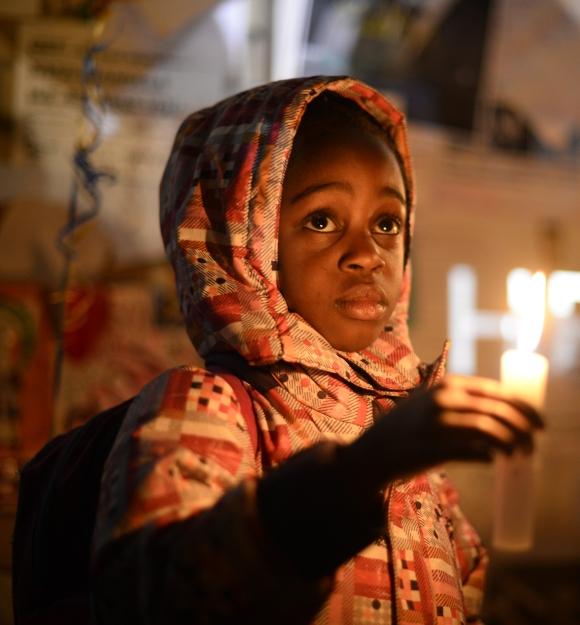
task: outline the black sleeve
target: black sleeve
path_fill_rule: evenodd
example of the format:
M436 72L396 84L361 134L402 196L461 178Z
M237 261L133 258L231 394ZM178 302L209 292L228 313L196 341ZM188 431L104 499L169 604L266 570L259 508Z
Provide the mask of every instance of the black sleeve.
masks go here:
M332 577L306 577L267 534L256 515L255 481L249 480L225 494L214 507L185 520L159 528L147 526L108 543L95 558L92 576L93 606L97 622L103 625L172 625L176 624L231 625L245 623L256 625L306 625L312 621L325 602L332 588Z
M384 531L383 495L380 491L363 487L345 458L344 447L331 443L321 443L294 456L257 482L249 481L226 493L214 507L189 519L161 528L146 527L110 543L98 556L93 577L96 610L101 624L114 625L128 622L167 625L182 623L232 624L236 623L305 625L311 622L330 593L333 573L339 565L355 555Z
M351 460L348 447L331 443L322 443L294 456L258 483L258 508L261 520L269 535L303 575L312 578L331 574L341 565L383 534L385 530L384 496L379 484L371 481Z

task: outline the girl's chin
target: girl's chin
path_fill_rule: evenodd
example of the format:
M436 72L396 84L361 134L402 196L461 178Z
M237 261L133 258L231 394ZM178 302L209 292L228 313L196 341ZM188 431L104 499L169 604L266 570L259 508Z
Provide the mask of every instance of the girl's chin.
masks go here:
M359 352L371 346L380 335L387 324L384 319L369 321L356 320L346 318L341 314L337 320L335 311L331 311L329 315L324 319L325 323L319 323L317 319L310 320L303 316L303 319L309 323L315 330L323 336L326 340L335 350L343 352Z
M341 333L335 333L332 337L324 336L337 351L348 352L358 352L366 349L371 346L380 335L383 328L383 324L379 329L372 332L364 332L366 333L355 332L351 329L347 328Z

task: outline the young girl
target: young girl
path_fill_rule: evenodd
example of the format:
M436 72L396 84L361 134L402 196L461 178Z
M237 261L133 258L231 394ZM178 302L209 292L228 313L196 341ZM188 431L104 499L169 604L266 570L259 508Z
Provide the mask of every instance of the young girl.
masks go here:
M422 364L411 347L406 324L410 278L409 257L414 218L414 191L403 117L381 94L353 79L313 77L282 81L250 90L190 116L180 128L161 184L161 226L167 252L174 268L183 313L191 340L207 364L170 370L146 386L133 403L107 463L95 536L94 603L100 622L107 625L135 623L279 624L340 623L456 624L477 622L487 559L476 533L461 515L454 491L441 471L422 472L448 460L489 460L494 452L530 446L540 418L532 409L508 398L493 380L443 377L444 354L432 365ZM244 399L218 371L234 371L244 385L258 433L254 442L242 405Z

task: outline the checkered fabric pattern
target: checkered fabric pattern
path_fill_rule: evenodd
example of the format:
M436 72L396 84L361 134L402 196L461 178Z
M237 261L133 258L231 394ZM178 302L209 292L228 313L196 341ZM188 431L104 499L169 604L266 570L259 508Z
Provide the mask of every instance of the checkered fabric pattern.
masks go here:
M392 321L392 330L386 331L368 349L355 353L338 352L298 315L289 311L278 288L276 270L279 208L284 175L297 127L309 101L328 89L354 101L389 131L402 157L409 181L412 177L403 116L379 93L352 78L311 78L282 81L247 91L190 116L179 129L161 186L161 227L167 253L174 267L181 306L190 337L202 356L233 349L251 364L266 367L276 384L268 390L247 387L256 415L260 445L257 460L234 392L220 375L192 366L169 371L148 385L133 404L106 467L95 544L96 555L115 540L143 528L160 527L210 511L216 527L227 527L227 545L215 546L210 557L200 554L209 577L225 561L238 563L227 568L227 585L249 594L267 592L270 602L281 610L308 595L320 607L313 623L366 625L382 623L446 625L477 622L486 558L476 533L461 515L454 492L445 477L437 473L391 485L386 493L385 539L373 544L339 569L324 589L323 581L305 584L285 575L285 583L273 584L272 561L263 555L255 499L255 479L293 454L321 440L351 441L372 425L376 410L388 410L422 381L433 384L443 375L445 355L431 368L422 366L410 343L407 326L410 273L408 266L403 287ZM212 579L212 593L226 582L216 573ZM274 612L269 623L279 622Z

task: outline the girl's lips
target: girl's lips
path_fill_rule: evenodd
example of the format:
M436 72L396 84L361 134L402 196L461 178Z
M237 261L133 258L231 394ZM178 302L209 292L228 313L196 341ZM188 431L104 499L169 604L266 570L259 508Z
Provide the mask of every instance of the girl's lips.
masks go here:
M355 320L370 321L378 321L383 317L387 309L386 299L382 291L374 286L366 284L361 284L350 289L341 297L335 301L335 305L338 310L347 317Z
M372 299L356 299L344 300L345 299L336 301L336 308L347 317L355 320L368 321L377 321L383 317L386 311L386 304Z

